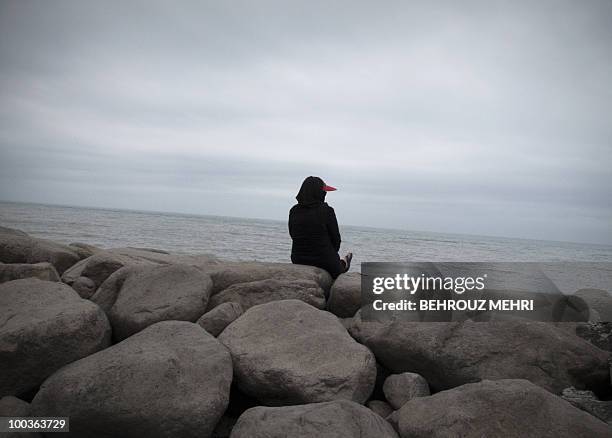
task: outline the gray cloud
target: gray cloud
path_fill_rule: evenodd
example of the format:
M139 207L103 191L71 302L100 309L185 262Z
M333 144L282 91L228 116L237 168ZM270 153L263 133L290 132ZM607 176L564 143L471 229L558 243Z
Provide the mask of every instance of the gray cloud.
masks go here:
M0 3L0 199L274 218L284 219L303 176L318 174L342 189L329 197L343 223L412 229L612 243L612 119L612 28L612 4L606 1L482 2L145 2L39 2L7 1Z

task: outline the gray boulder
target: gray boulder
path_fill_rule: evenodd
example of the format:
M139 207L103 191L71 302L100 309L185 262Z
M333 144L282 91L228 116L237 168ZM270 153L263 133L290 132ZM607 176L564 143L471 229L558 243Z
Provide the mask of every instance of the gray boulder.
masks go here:
M61 283L29 278L7 282L0 285L0 360L2 371L0 375L0 395L17 395L37 387L46 378L62 366L107 347L110 343L110 327L106 315L97 305L81 298L69 287Z
M210 274L214 284L213 295L237 283L247 283L261 280L272 279L287 281L304 280L314 280L325 292L329 291L332 281L331 276L324 270L316 267L286 263L239 262L224 262L215 266L209 265L207 272L211 273Z
M584 390L578 390L572 387L563 390L562 397L576 407L585 411L593 415L611 425L612 425L612 401L600 401L592 391Z
M25 278L37 278L41 280L59 282L60 280L57 270L53 266L53 265L47 262L40 262L42 263L28 264L17 263L15 264L8 264L0 263L0 283Z
M394 410L392 406L388 403L384 401L378 400L371 400L366 403L366 406L378 415L385 418L392 414Z
M197 323L208 332L214 336L218 336L227 326L241 315L243 314L243 309L239 303L231 302L226 302L216 307L203 315L198 319Z
M102 249L93 245L88 244L79 242L73 242L68 245L71 249L77 253L81 259L84 259L102 251Z
M197 438L209 436L228 405L232 373L231 358L226 349L214 338L196 324L180 321L166 321L155 324L114 346L66 366L45 381L32 402L32 414L36 416L70 416L70 437L168 437Z
M610 437L612 432L606 423L574 407L569 403L545 390L525 380L506 380L490 381L486 380L478 383L468 384L427 397L414 398L406 403L398 412L398 423L400 436L405 438L444 437L454 436L468 438L494 437L501 436L505 437L574 438Z
M299 300L285 300L254 306L226 328L219 336L219 340L229 348L234 362L234 370L238 386L242 391L268 405L285 405L347 399L362 403L366 401L372 391L376 376L375 358L368 349L354 341L334 315L317 309Z
M353 317L361 306L361 273L346 273L340 275L334 282L331 287L329 298L326 309L341 318Z
M113 337L117 340L123 339L157 322L167 320L180 320L194 322L205 312L212 288L212 282L209 276L196 267L185 265L172 264L134 267L125 267L111 275L90 299L98 304L106 311L113 329Z
M260 406L252 408L242 414L232 431L231 438L309 438L313 437L324 438L349 438L360 437L397 438L397 434L385 420L360 404L346 400L339 400L327 402L280 407L268 407Z
M432 390L437 391L484 379L524 378L557 394L567 387L574 386L581 389L603 387L609 383L608 360L609 354L567 331L544 322L500 322L480 323L467 321L462 323L425 323L396 321L383 323L363 321L357 314L349 331L357 340L370 348L379 362L394 373L409 372L418 373L426 379Z
M89 299L95 294L96 290L96 286L93 280L89 279L91 278L81 276L76 279L71 285L72 287L82 298Z
M48 262L52 264L60 274L79 261L80 257L69 246L43 239L32 237L20 231L6 228L0 228L0 262L7 263L22 263L31 264L43 262Z
M268 302L291 299L299 299L317 308L321 309L325 309L325 295L323 290L314 280L290 279L267 279L244 283L237 283L212 296L209 306L211 309L223 303L230 302L235 302L240 304L244 310L259 304L263 304Z
M0 398L0 417L26 417L30 416L30 404L18 398L11 396L7 396ZM43 436L39 433L31 432L8 432L0 434L4 438L39 438Z
M83 282L84 278L91 281L85 289L87 294L92 289L96 291L109 276L123 267L154 266L176 264L185 264L197 267L207 272L218 266L220 262L214 257L207 255L190 256L186 255L173 255L161 250L138 248L117 248L113 249L102 250L74 265L62 275L62 281L74 287L77 281Z
M404 373L391 375L384 381L383 390L386 398L394 409L399 409L408 401L413 398L418 397L430 396L430 391L427 382L421 375L415 373L405 372Z
M62 275L62 280L71 286L79 277L85 277L91 280L94 284L94 289L96 289L114 272L125 266L157 265L169 263L168 257L164 255L159 256L158 253L143 251L126 248L124 249L114 249L101 251L81 261L77 264L73 266Z
M79 279L88 279L93 285L91 288L95 291L111 274L128 264L123 258L106 251L102 252L81 260L63 273L61 278L63 282L71 286Z
M123 267L150 265L184 264L194 266L209 274L213 281L213 295L237 283L248 283L262 280L275 279L285 282L310 280L314 281L325 291L329 290L332 280L329 274L320 268L284 263L237 262L221 261L210 255L174 255L163 251L140 248L115 248L98 252L74 265L62 275L62 281L72 286L81 277L85 277L93 281L95 291L113 273Z
M5 396L0 399L0 417L16 416L21 417L29 416L30 412L30 404L25 401L13 396Z

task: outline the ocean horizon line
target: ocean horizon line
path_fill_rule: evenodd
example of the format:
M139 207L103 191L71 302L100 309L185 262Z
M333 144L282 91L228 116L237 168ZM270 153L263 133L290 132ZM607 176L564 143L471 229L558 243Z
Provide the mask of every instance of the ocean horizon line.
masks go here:
M88 209L100 211L155 214L185 217L220 218L224 218L238 220L262 221L276 223L285 223L286 221L279 219L228 215L167 211L112 207L47 203L24 201L16 201L0 199L0 203L21 205L82 209ZM612 248L612 244L563 240L539 239L524 237L491 235L483 234L463 233L413 229L350 224L347 223L340 226L356 229L356 228L373 230L415 233L432 234L440 236L446 236L509 240L532 242L541 242L582 245L591 245L606 248Z

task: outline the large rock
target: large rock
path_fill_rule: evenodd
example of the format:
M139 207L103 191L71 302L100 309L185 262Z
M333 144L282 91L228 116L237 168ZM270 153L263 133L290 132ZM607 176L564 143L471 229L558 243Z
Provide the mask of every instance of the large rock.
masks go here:
M74 242L67 245L79 255L81 259L84 259L102 251L102 249L93 245L88 244L80 242Z
M233 321L243 314L243 310L240 304L233 302L226 302L216 307L203 315L198 319L197 323L209 333L216 337Z
M402 407L409 400L416 397L422 397L430 395L429 387L426 380L421 375L408 372L390 375L384 382L383 389L385 396L393 408L398 409Z
M525 380L506 380L490 381L486 380L478 383L468 384L427 397L415 398L406 403L398 412L398 424L401 438L429 438L457 436L465 438L500 437L579 438L608 437L612 436L612 431L606 423L574 407L562 399Z
M23 232L2 227L0 230L0 262L7 263L21 263L32 264L42 262L48 262L52 264L60 274L61 274L80 260L79 255L68 246L47 240L32 237Z
M7 396L0 398L0 417L26 417L30 416L30 404L22 400L12 396ZM33 432L10 432L1 434L2 438L39 438L43 435L39 433Z
M361 273L346 273L341 275L333 282L330 292L329 299L327 303L327 309L336 315L341 318L346 318L354 316L361 306Z
M19 263L15 264L8 264L0 263L0 283L25 278L37 278L41 280L59 282L60 280L57 270L53 266L53 265L47 262L40 262L42 263L28 264L23 264Z
M260 406L249 409L241 416L232 431L231 438L309 438L313 437L324 438L349 438L360 437L397 438L397 434L385 420L362 405L346 400L335 401L282 407L266 407Z
M106 347L110 344L110 327L106 315L97 305L81 298L69 287L60 283L31 278L12 281L0 284L0 361L2 368L0 375L0 395L17 395L37 387L44 379L63 366Z
M32 403L32 416L70 416L70 437L170 437L209 437L217 422L227 407L232 376L232 365L229 353L219 342L196 324L179 321L164 321L156 324L114 346L64 367L44 382Z
M14 416L21 417L29 416L30 412L30 404L25 401L13 396L5 396L0 399L0 417Z
M355 338L373 351L378 361L394 373L411 372L421 374L428 382L432 390L437 391L484 379L525 378L557 394L570 385L579 388L601 388L608 385L608 354L584 340L549 323L524 321L479 323L466 321L462 323L427 323L395 321L383 323L364 321L357 315L349 331Z
M95 294L97 288L93 280L87 277L82 277L77 278L71 285L72 287L82 298L89 299Z
M110 276L91 299L106 311L113 329L113 337L119 341L159 321L172 320L195 321L205 312L212 288L210 276L194 266L174 264L132 267L124 267Z
M100 251L74 265L62 275L62 281L72 286L85 298L89 298L106 280L115 272L124 267L154 266L176 264L185 264L196 266L205 271L211 271L221 263L215 258L208 255L198 255L194 256L184 255L175 255L159 250L139 248L116 248ZM83 294L90 294L84 297Z
M248 310L221 333L219 340L228 347L232 355L237 384L246 393L269 405L285 405L347 399L361 403L365 402L372 391L376 375L375 358L368 349L354 341L334 315L317 309L299 300L285 300L255 306Z
M565 388L562 393L562 397L573 405L583 410L612 425L612 401L605 401L599 400L595 394L591 391L585 390L578 390L574 388Z
M210 274L213 281L213 295L237 283L248 283L261 280L274 279L286 282L305 280L315 281L324 291L328 291L331 285L332 279L326 271L315 267L282 263L242 262L221 261L210 255L174 255L163 251L139 248L118 248L101 251L73 266L62 275L62 281L72 286L81 276L93 281L95 291L113 273L123 267L149 265L186 264L195 266Z
M210 265L209 270L214 286L213 295L237 283L247 283L261 280L274 279L286 281L305 280L314 280L326 293L330 289L332 282L331 276L324 270L316 267L286 263L241 262L224 262L214 266Z
M371 400L366 403L366 406L378 415L385 418L392 414L394 410L392 406L388 403L384 401L378 400Z
M239 303L244 310L256 305L276 301L291 299L298 299L320 309L325 309L325 295L323 289L313 280L282 280L272 278L245 283L241 283L235 284L212 296L209 304L209 308L214 308L220 304L230 302L234 302Z
M127 248L120 248L101 251L81 261L77 264L73 266L62 275L62 280L71 286L78 278L83 277L90 279L94 284L94 289L98 287L114 272L125 266L133 266L166 264L170 262L166 256L153 252L149 252Z

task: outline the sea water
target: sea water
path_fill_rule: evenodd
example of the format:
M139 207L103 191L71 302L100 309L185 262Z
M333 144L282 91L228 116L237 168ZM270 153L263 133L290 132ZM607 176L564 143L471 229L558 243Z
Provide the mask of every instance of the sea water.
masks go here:
M160 249L175 253L209 253L223 259L290 262L291 241L286 221L107 209L0 202L0 226L20 229L34 236L65 243L82 242L106 248L129 246ZM361 262L455 261L462 262L478 261L483 262L612 262L612 246L580 243L561 242L403 230L372 228L340 224L342 239L341 255L348 251L354 252L353 270L358 270ZM589 284L589 279L602 273L588 272L581 268L579 272L567 276L570 280L582 275L581 284Z

